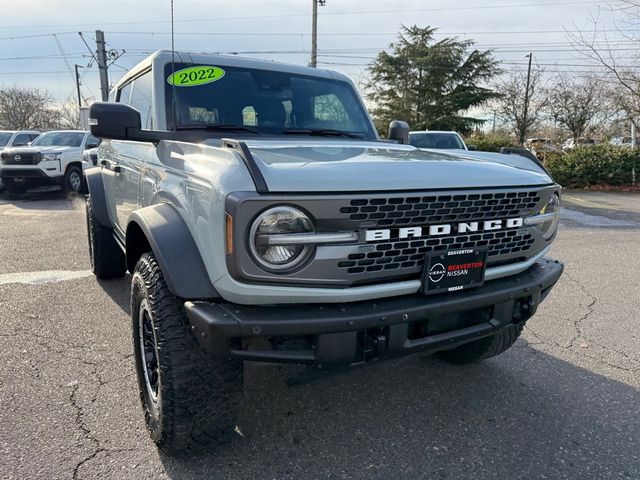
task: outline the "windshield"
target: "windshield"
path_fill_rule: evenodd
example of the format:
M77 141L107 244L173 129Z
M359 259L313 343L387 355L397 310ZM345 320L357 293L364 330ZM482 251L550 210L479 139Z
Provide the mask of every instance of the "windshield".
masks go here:
M6 146L11 138L12 134L11 132L0 132L0 147L2 147Z
M426 132L424 133L410 133L410 144L418 148L439 149L465 149L464 145L457 134L447 133Z
M350 84L344 81L273 71L242 68L237 67L176 64L175 75L171 74L171 63L166 66L166 105L171 106L172 91L175 90L175 123L177 128L195 128L206 125L220 128L241 127L241 131L262 134L346 134L360 138L377 139L361 101ZM167 124L172 130L173 118L171 108L167 108ZM175 89L171 84L175 78Z
M37 139L32 142L32 146L56 146L79 147L82 143L85 134L81 132L62 132L49 132L41 134Z

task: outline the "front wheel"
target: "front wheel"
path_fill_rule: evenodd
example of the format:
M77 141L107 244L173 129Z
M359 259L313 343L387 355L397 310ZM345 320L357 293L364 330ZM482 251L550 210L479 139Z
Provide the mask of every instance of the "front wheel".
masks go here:
M243 365L241 361L215 358L208 354L198 343L192 332L181 301L172 295L167 286L160 268L153 254L145 253L138 262L132 276L131 307L134 351L140 396L148 430L155 444L168 455L196 451L227 441L234 431L243 388Z
M496 356L509 349L516 341L523 329L524 323L519 324L510 325L492 336L473 341L450 350L439 352L439 354L445 361L455 364L466 364L476 362Z
M83 174L81 168L75 165L71 165L73 166L68 167L63 180L63 189L68 193L80 193L82 189L83 183Z

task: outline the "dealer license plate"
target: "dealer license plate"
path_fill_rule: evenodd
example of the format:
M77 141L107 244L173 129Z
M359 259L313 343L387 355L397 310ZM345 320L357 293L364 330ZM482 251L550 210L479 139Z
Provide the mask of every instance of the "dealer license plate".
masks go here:
M469 248L444 251L432 252L427 255L423 276L423 294L429 294L456 291L483 285L486 267L487 249Z

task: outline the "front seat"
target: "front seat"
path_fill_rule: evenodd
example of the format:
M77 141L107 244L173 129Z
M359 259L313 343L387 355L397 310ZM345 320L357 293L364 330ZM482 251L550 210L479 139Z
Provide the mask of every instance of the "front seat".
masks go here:
M283 129L286 123L286 111L282 102L277 99L263 99L256 103L254 108L256 113L257 123L259 127L265 127Z

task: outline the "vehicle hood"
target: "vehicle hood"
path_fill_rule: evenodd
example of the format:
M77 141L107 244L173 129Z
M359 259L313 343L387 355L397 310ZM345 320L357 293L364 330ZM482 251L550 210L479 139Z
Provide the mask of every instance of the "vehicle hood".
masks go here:
M326 192L414 190L508 186L550 185L554 181L540 166L528 159L515 155L489 154L463 151L449 152L420 150L412 146L386 143L342 140L328 140L324 138L319 141L315 139L287 140L247 140L247 144L271 192Z
M44 146L40 147L36 146L34 147L22 147L8 148L3 151L3 153L10 154L18 154L49 153L62 153L79 151L80 147L58 146Z

